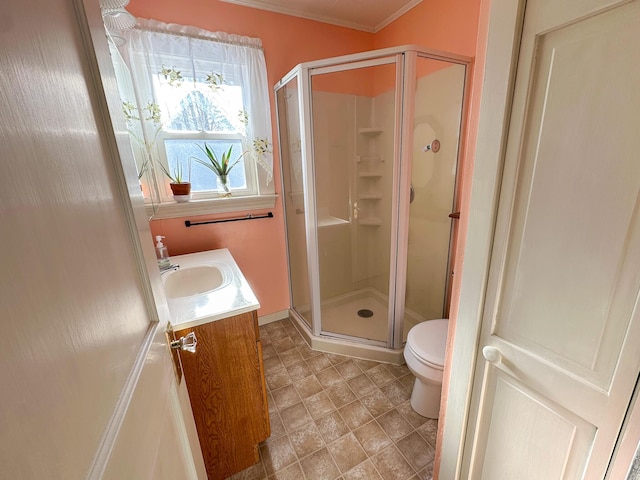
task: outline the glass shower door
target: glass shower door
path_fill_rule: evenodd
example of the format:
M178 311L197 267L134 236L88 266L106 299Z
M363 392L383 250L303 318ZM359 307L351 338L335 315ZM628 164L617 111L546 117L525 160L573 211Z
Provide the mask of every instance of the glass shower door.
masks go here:
M397 65L401 56L393 56L377 60L311 70L311 79L313 148L320 292L321 331L323 335L348 338L386 346L390 338L390 321L389 302L391 235L393 226L394 170L396 122L398 97L396 87L398 74Z
M300 122L300 110L298 90L298 77L296 76L277 90L276 97L279 132L279 138L286 220L287 248L289 262L289 278L292 307L307 324L311 329L312 323L312 313L307 256L306 228L303 174L303 164Z
M409 225L407 251L407 268L403 336L405 342L410 328L421 321L448 317L447 297L452 273L450 266L450 253L452 226L452 219L449 215L454 212L457 167L466 66L417 56L416 65L416 82L413 124L407 127L413 129L411 181L413 189L409 212Z

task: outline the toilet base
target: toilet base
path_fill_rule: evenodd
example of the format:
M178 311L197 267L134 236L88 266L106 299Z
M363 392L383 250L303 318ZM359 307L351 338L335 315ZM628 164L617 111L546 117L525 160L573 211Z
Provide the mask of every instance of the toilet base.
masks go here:
M413 410L421 416L433 419L438 419L440 406L441 394L441 385L427 384L422 382L417 378L416 378L412 392L410 403Z

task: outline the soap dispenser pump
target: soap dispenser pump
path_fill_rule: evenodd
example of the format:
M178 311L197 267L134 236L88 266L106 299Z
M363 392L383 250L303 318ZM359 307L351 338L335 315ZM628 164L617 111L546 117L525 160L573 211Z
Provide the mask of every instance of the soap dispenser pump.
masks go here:
M161 270L169 268L170 264L170 260L167 247L164 245L162 241L165 237L158 234L155 238L157 243L155 249L156 249L156 253L158 265Z

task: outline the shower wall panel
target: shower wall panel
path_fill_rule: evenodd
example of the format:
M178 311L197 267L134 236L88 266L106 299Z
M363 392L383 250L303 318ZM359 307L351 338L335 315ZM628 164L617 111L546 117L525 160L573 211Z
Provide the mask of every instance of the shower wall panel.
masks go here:
M314 143L314 170L316 186L316 203L318 222L318 237L320 280L322 299L329 298L352 291L351 274L352 256L349 219L352 192L351 179L354 174L353 160L355 153L354 135L355 95L315 91L312 100Z
M464 66L454 65L439 69L417 80L415 98L412 180L415 190L415 200L410 206L407 269L407 281L405 306L409 313L417 314L410 318L405 315L405 334L415 321L440 318L444 315L445 291L448 279L448 262L451 221L448 215L453 211L453 205L464 82ZM436 153L423 149L435 139L440 140L440 150ZM418 59L424 62L435 62L432 60Z

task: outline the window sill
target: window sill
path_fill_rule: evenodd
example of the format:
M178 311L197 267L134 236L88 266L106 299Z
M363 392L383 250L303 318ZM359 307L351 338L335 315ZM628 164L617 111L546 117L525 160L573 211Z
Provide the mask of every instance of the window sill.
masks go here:
M169 202L156 205L156 210L154 213L152 204L145 205L147 215L151 220L184 217L188 216L203 215L251 210L252 209L263 209L274 208L278 194L268 194L266 195L260 195L225 198L221 198L202 200L194 200L185 203Z

